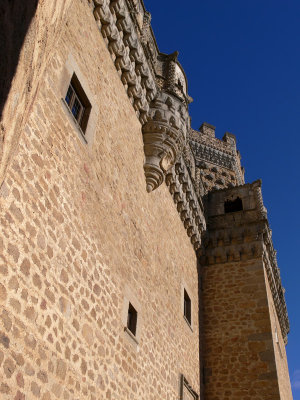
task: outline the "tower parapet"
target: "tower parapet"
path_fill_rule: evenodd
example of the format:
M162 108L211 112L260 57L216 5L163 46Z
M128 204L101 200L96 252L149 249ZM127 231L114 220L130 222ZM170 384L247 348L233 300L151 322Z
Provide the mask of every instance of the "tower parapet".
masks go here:
M206 192L210 191L243 184L244 182L244 171L240 161L240 154L236 147L236 136L228 132L225 133L222 140L215 137L215 127L212 125L205 122L201 126L198 131L191 129L189 133L189 137L190 145L194 155L196 164L196 169L200 169L200 174L202 178L203 184Z

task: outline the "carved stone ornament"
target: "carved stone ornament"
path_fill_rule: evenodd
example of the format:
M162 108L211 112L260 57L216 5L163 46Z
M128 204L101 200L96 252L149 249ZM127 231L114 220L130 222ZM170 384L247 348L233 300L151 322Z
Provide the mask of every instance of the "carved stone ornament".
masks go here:
M144 149L146 160L144 165L144 169L146 178L146 188L149 193L160 186L164 179L166 172L174 165L181 155L186 141L186 137L188 129L189 119L187 110L183 104L173 96L164 92L160 92L150 105L149 116L149 120L143 126L143 130Z

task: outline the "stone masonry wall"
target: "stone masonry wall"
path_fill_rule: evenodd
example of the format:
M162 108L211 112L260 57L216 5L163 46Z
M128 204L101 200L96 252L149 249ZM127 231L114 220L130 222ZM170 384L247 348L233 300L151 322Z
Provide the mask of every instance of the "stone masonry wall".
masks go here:
M282 335L274 303L273 298L268 280L265 273L265 279L267 291L268 300L270 316L272 331L273 342L277 372L277 376L279 387L281 399L286 400L292 400L293 398L291 388L286 352L285 344Z
M41 79L43 83L36 92L31 112L0 192L1 209L0 218L2 233L0 241L0 398L4 400L59 399L73 400L94 399L163 399L178 400L179 376L182 372L194 390L199 393L199 352L197 259L165 184L151 194L146 194L143 167L144 160L141 127L127 96L86 1L74 0L63 27L61 39L53 47L51 59ZM84 88L92 97L94 114L86 145L61 99L68 84L66 66L69 59L80 72ZM139 345L124 331L124 310L128 300L137 305L139 321ZM182 287L187 289L192 301L192 329L187 325L182 312Z
M270 320L263 266L261 259L245 261L231 262L203 267L203 289L204 331L204 391L206 400L216 399L221 400L268 400L285 399L285 397L280 397L277 379Z

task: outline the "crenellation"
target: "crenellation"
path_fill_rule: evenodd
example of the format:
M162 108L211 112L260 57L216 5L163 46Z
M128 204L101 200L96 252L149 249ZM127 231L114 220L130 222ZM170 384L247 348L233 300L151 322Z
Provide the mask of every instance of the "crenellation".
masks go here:
M200 126L199 131L200 132L204 135L206 135L210 137L215 138L215 131L216 127L212 125L205 122Z

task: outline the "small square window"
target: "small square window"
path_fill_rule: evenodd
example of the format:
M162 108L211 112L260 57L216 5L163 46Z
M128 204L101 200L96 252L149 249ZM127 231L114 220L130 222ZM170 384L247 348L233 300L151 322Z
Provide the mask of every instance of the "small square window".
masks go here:
M127 321L127 327L130 332L135 336L136 336L137 320L137 312L130 302L129 302Z
M72 115L76 122L79 126L84 135L86 129L91 109L91 105L77 77L74 73L70 83L65 97L65 101Z
M229 213L234 212L241 211L243 210L243 206L242 201L238 196L235 200L226 200L224 204L224 209L225 213Z
M191 300L186 290L184 288L184 316L188 323L191 325Z

